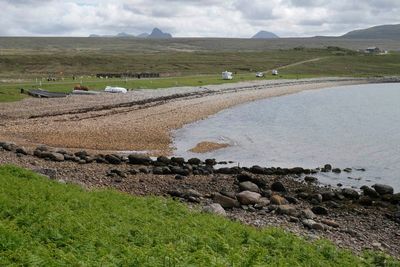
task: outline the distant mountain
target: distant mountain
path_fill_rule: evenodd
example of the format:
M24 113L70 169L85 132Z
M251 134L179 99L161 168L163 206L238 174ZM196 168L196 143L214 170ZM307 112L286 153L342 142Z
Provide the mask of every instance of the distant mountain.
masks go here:
M147 33L143 33L141 34L140 34L136 37L141 38L146 38L150 35Z
M254 39L273 39L278 38L280 37L275 34L271 32L265 31L261 31L259 32L251 38Z
M400 24L395 24L397 25L382 25L369 28L352 31L342 36L342 37L346 38L361 39L393 39L400 40Z
M89 37L101 37L101 36L96 34L93 34L89 35Z
M147 38L156 39L167 39L172 38L172 35L169 33L165 33L160 30L161 29L155 28L154 28L151 33L151 34L147 36Z
M116 37L133 37L135 36L124 32L121 32L117 34Z

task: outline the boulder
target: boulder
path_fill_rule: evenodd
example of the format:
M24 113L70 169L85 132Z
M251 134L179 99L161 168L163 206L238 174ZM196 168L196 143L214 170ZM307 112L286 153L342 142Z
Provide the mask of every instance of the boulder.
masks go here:
M331 191L326 191L328 192L323 192L321 193L322 199L322 201L330 201L334 199L335 197L335 193Z
M331 172L336 173L341 173L341 169L337 168L335 168L331 170L333 171Z
M283 197L278 195L274 195L272 196L271 196L270 200L271 204L278 205L286 205L290 203Z
M341 192L344 197L349 199L356 200L360 198L359 194L356 190L349 188L343 188Z
M143 154L138 154L134 153L136 154L130 154L128 157L129 163L135 165L150 165L152 163L152 159L148 156Z
M217 164L217 161L214 159L206 159L205 162L206 165L209 166L213 166Z
M273 191L280 192L287 192L287 190L283 184L279 181L274 182L271 186L271 190Z
M364 195L372 198L378 198L379 196L378 191L377 193L374 189L367 186L362 186L361 188L363 192Z
M231 168L227 167L223 167L225 168L220 168L215 170L216 173L223 174L236 174L240 172L238 171L240 171L238 167L233 167Z
M9 151L15 151L18 147L15 143L9 142L0 142L0 148L1 146L4 150Z
M343 171L348 173L352 172L352 169L350 168L346 168L344 169L343 170Z
M265 197L261 197L258 201L256 205L258 206L256 207L262 208L268 206L270 204L270 200L269 199Z
M163 171L162 167L154 167L153 170L153 174L158 175L163 175L164 174Z
M324 226L323 225L318 223L311 219L305 219L303 220L302 221L303 225L308 228L310 229L319 230L324 230Z
M171 161L168 157L164 156L160 156L157 158L157 162L163 163L163 164L167 165L171 163Z
M179 165L183 165L185 162L184 158L180 157L172 157L171 160L171 162L175 163Z
M170 169L171 173L180 175L184 176L188 176L190 175L190 171L187 169L181 167L175 166L171 166Z
M277 209L277 213L280 214L285 215L298 217L299 213L296 208L290 205L280 205Z
M379 184L375 184L372 186L379 195L384 195L388 194L392 195L394 192L394 191L393 187L389 186L390 185Z
M315 183L319 180L315 177L311 176L308 176L304 177L305 182L310 183Z
M220 204L216 203L211 203L213 204L208 205L203 208L203 212L211 213L222 216L226 216L226 213L224 209Z
M311 207L313 208L311 209L314 214L321 215L326 215L328 214L328 210L324 207L320 206L313 206L315 207Z
M322 219L321 222L324 224L334 228L338 228L340 227L339 223L336 222L331 220L326 219Z
M364 195L363 197L362 195L358 201L359 204L365 206L372 206L373 202L370 196L368 196Z
M332 166L329 164L325 164L324 169L329 172L330 171L332 170Z
M28 155L29 154L27 150L23 147L17 147L15 152L23 155Z
M237 194L237 198L242 205L253 205L257 203L261 197L262 196L258 193L249 191L244 191Z
M89 153L86 151L79 151L73 154L75 155L75 156L80 158L83 159L89 156Z
M197 158L191 158L188 160L188 164L195 165L199 165L203 162L199 159Z
M258 193L260 193L260 191L259 187L255 184L249 181L244 181L246 182L241 182L239 185L240 190L243 191L250 191Z
M111 154L107 154L109 155L105 155L104 159L109 163L112 164L120 164L122 163L122 159L117 155Z
M238 207L240 206L239 202L235 199L231 198L227 196L225 196L219 193L215 193L213 197L213 202L216 203L220 204L223 208L231 208Z
M313 219L317 217L312 211L312 210L307 208L307 209L302 210L301 212L301 216L307 219Z

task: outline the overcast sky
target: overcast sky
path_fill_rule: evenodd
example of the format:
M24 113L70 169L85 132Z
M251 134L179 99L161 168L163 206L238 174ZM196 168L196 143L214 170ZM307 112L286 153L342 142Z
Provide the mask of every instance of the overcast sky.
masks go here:
M233 0L229 1L211 0L95 0L0 0L0 35L7 36L86 36L90 34L115 34L119 32L138 34L151 31L152 27L157 27L178 37L250 37L260 30L265 30L273 32L283 37L326 35L340 35L350 30L383 24L395 24L400 23L400 0Z

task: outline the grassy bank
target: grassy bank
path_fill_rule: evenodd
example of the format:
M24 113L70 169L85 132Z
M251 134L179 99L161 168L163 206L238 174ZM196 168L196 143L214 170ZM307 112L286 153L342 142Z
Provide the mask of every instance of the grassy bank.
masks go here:
M50 181L29 171L10 166L0 166L0 261L0 265L53 266L233 266L373 266L377 264L391 266L399 264L381 255L358 257L347 251L341 250L324 241L310 243L277 229L258 230L218 217L189 210L175 201L152 197L141 198L110 191L96 191L88 192L78 187Z

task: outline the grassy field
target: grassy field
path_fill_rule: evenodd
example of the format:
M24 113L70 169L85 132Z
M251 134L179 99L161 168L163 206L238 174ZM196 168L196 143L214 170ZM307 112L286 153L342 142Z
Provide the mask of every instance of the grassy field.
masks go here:
M277 229L255 229L220 217L189 210L184 205L172 200L153 197L135 197L111 191L86 191L77 186L58 183L19 168L11 166L0 166L0 245L0 266L187 266L352 266L399 266L400 263L381 254L368 253L360 257L344 250L339 249L326 241L309 242Z

